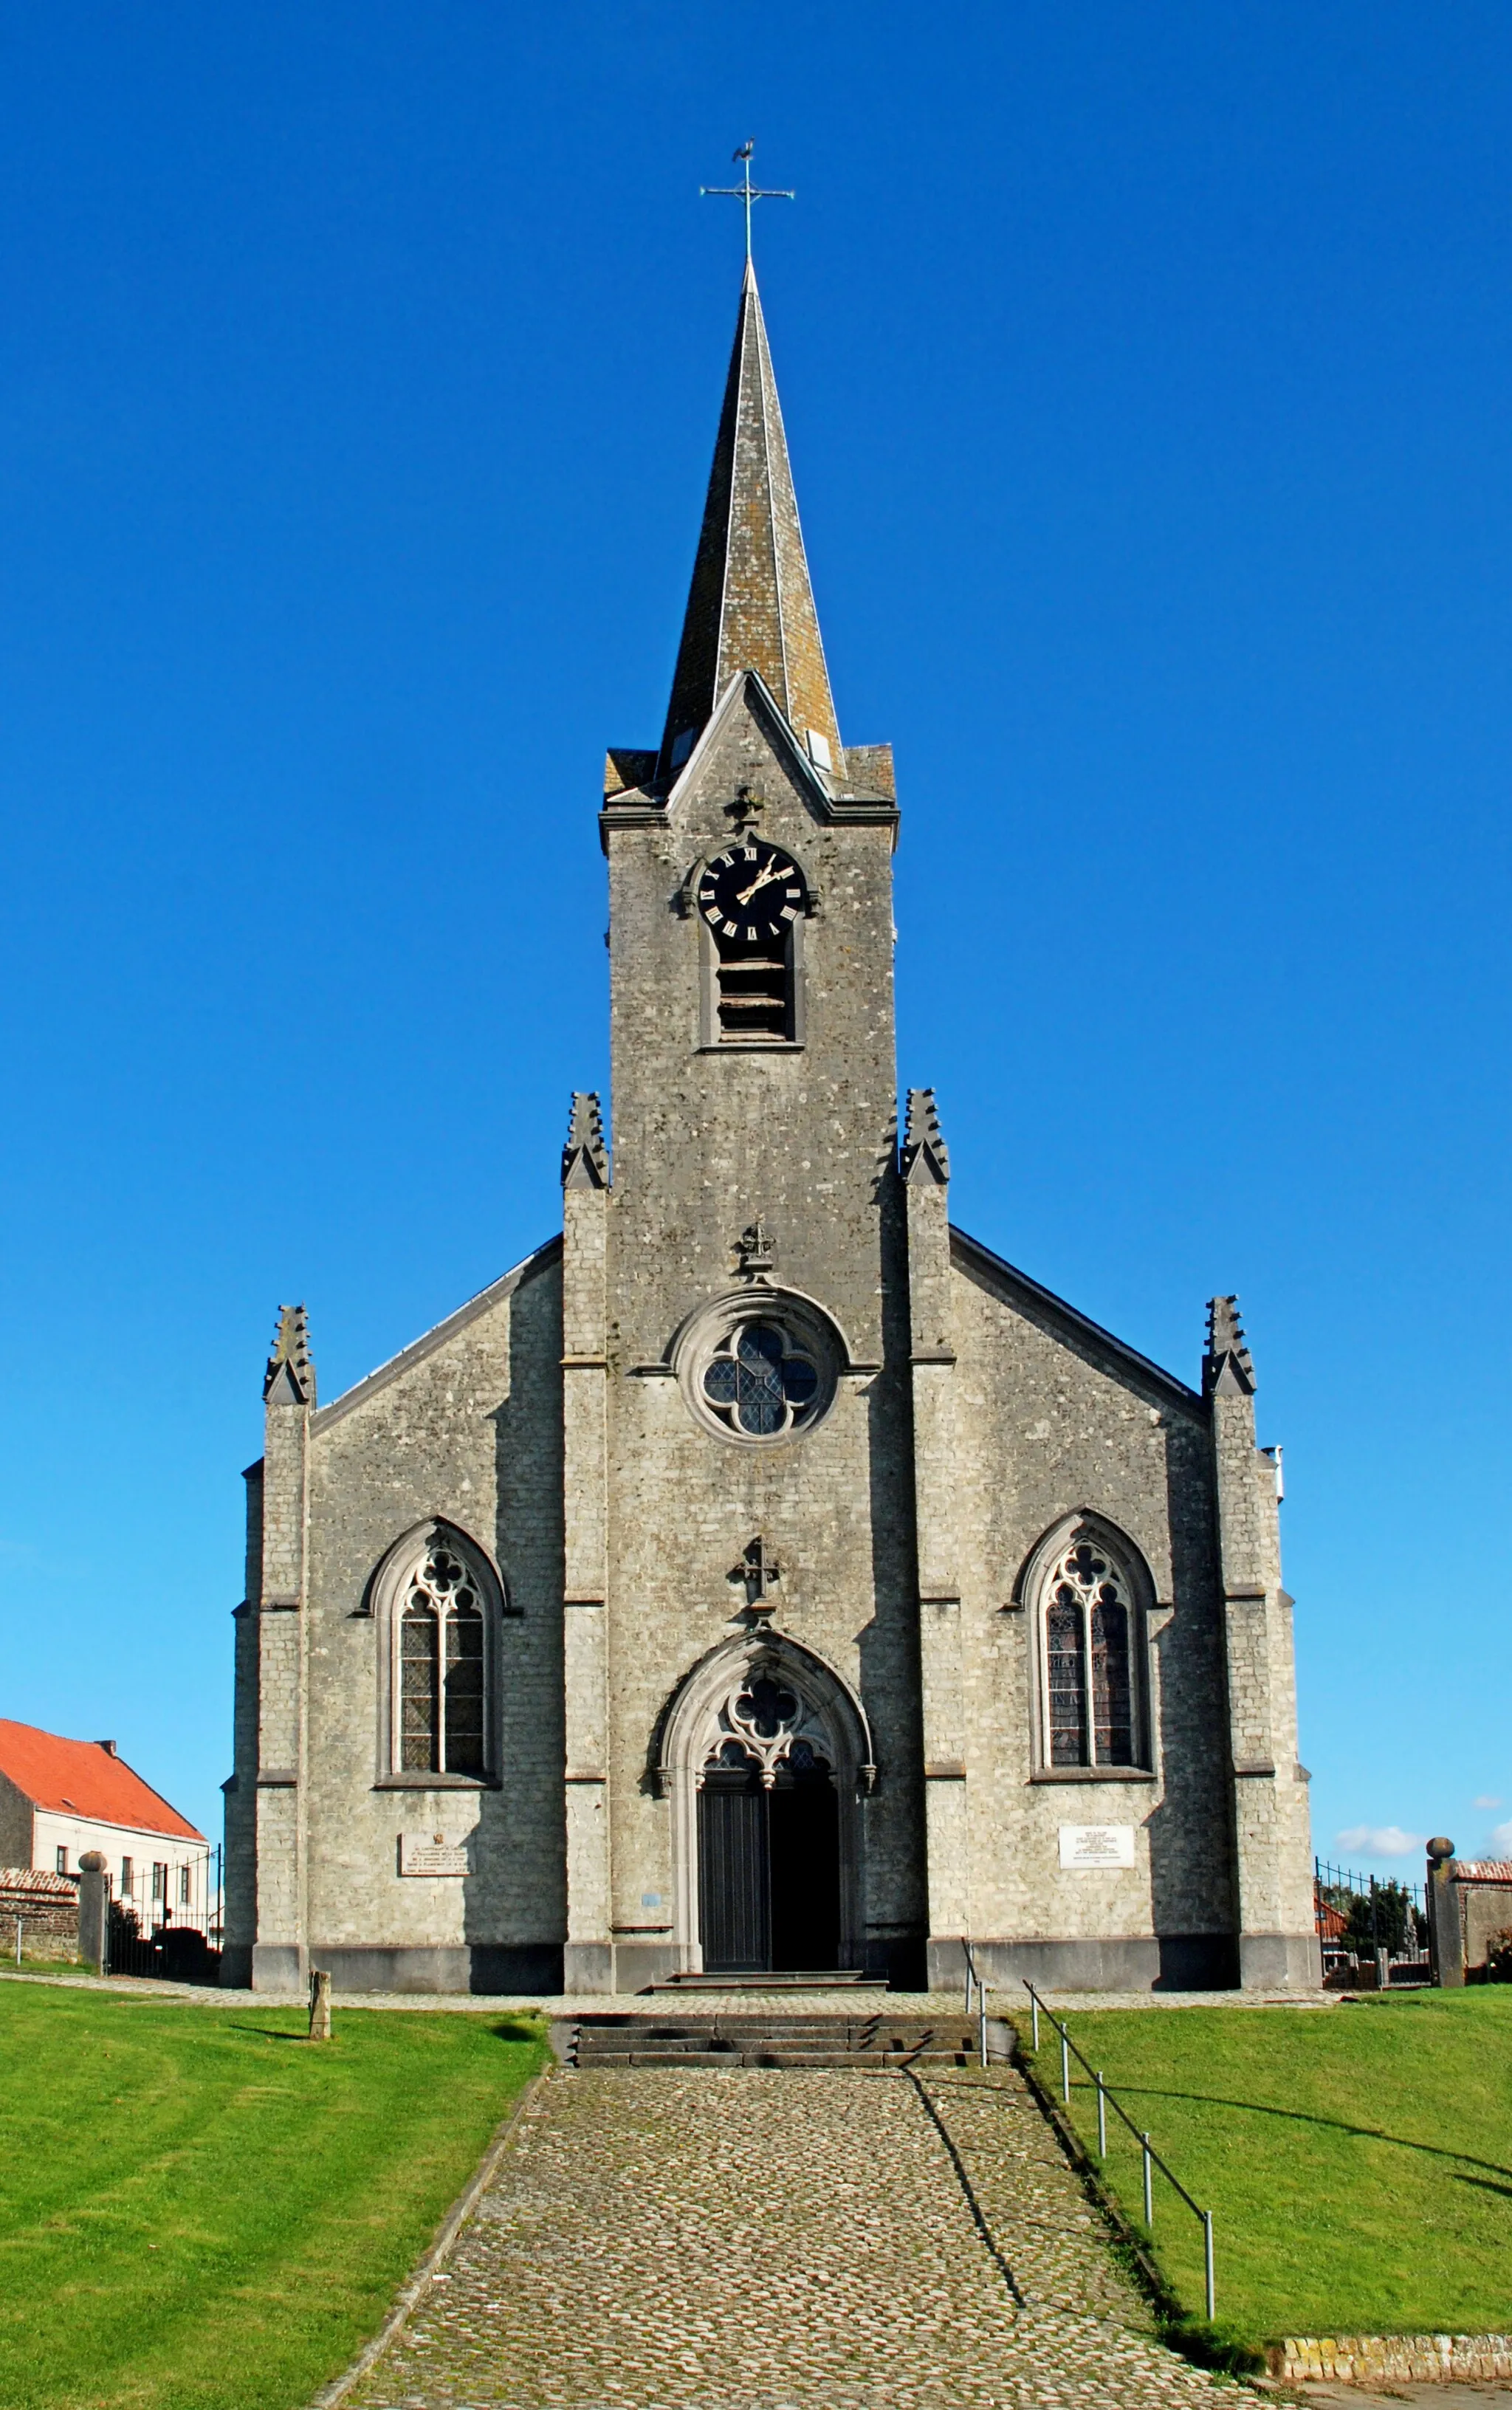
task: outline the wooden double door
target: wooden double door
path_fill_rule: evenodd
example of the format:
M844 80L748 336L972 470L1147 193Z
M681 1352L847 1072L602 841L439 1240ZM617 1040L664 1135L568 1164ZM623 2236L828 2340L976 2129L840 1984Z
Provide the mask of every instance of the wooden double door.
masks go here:
M840 1923L838 1801L828 1767L779 1768L774 1788L765 1788L754 1762L748 1770L725 1765L708 1769L699 1794L699 1875L700 1931L705 1973L830 1970L837 1965Z

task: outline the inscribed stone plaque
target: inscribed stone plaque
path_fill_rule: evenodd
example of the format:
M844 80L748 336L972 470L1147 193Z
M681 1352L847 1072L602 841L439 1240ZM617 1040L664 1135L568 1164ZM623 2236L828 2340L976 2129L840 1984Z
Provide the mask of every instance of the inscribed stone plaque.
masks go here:
M1059 1830L1059 1854L1061 1868L1093 1868L1131 1867L1135 1863L1134 1828L1130 1825L1060 1825Z
M400 1868L403 1876L465 1876L470 1870L467 1838L449 1840L443 1832L406 1832L400 1834Z

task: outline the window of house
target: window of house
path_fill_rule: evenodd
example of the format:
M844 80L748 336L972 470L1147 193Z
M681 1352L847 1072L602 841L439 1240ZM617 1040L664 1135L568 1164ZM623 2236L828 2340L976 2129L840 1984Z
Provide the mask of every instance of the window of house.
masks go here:
M476 1571L450 1537L434 1537L406 1584L399 1621L397 1761L400 1771L457 1773L482 1777L487 1769L487 1638L484 1587Z
M123 1896L129 1896L133 1889L134 1876L134 1860L129 1856L124 1856L121 1861L120 1889Z
M182 1907L190 1905L192 1897L192 1872L189 1865L185 1864L179 1868L179 1903Z
M1054 1560L1044 1585L1042 1613L1044 1762L1051 1768L1135 1767L1143 1762L1137 1677L1138 1618L1131 1576L1099 1535L1083 1528L1074 1532Z
M153 1862L152 1869L152 1880L151 1896L155 1902L166 1899L168 1869L167 1863Z
M56 1849L55 1868L56 1872L61 1875L68 1873L68 1849L65 1846L61 1846Z

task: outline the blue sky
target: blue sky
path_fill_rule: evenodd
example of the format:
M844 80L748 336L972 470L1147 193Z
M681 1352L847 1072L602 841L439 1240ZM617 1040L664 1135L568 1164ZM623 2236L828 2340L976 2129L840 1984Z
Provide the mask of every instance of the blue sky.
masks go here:
M895 744L905 817L898 867L900 1073L938 1088L963 1226L1190 1380L1208 1295L1237 1289L1257 1358L1260 1438L1286 1446L1285 1537L1318 1848L1418 1877L1391 1841L1445 1830L1468 1851L1512 1817L1506 1571L1488 1553L1506 1517L1509 596L1508 151L1512 22L1501 5L1002 6L487 6L17 7L0 7L0 738L6 1151L0 1248L11 1369L0 1405L0 1711L120 1746L212 1832L229 1759L230 1610L240 1594L240 1470L260 1449L260 1374L279 1301L305 1298L329 1399L551 1231L567 1091L605 1082L603 883L594 820L603 748L659 734L737 293L738 212L696 196L751 134L763 180L798 188L758 220L758 261L843 731Z

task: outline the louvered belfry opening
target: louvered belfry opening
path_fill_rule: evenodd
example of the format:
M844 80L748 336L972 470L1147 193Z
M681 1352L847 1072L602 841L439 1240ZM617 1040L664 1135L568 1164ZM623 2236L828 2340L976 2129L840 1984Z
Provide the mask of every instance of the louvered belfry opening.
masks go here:
M750 945L738 938L716 936L719 1024L721 1041L762 1037L790 1040L793 1036L793 939L791 930L778 947L768 942Z

